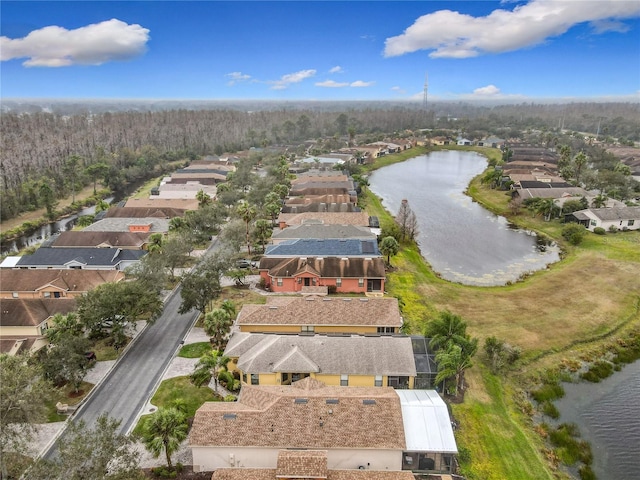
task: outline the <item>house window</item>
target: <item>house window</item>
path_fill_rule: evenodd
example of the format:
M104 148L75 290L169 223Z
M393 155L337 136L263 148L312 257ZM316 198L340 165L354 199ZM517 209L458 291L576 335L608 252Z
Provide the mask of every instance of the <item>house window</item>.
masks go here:
M247 375L248 374L244 373L242 375L242 381L245 383L247 383Z
M51 296L51 292L43 292L43 297L46 298L50 298Z
M376 387L382 387L382 385L383 379L381 375L377 375L375 376L374 385Z
M634 225L634 221L633 219L628 221L628 226L632 226Z
M395 333L395 328L393 327L377 327L377 333L382 334L391 334Z
M337 278L336 281L336 287L341 287L342 285L342 278Z
M19 296L18 292L13 292L12 295L13 298L19 298Z
M251 374L251 385L259 385L259 374Z
M362 278L361 277L358 281L358 285L359 287L363 287L364 285L364 279Z
M313 326L308 326L305 325L301 326L301 331L304 332L308 333L312 333L315 331L315 327Z
M282 377L281 382L284 384L289 382L289 373L281 373Z
M282 287L283 286L283 282L282 278L277 278L276 283L278 287Z
M342 386L348 386L348 375L343 375L345 374L341 375L340 384Z
M596 220L590 220L590 225L592 226L596 226L597 224Z

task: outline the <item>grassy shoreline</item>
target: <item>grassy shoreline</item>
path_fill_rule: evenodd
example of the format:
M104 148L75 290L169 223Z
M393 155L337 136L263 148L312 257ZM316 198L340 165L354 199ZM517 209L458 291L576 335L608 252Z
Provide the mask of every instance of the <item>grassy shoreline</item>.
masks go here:
M502 287L478 287L455 284L442 280L423 259L416 245L404 245L400 253L391 260L396 270L388 274L387 291L400 298L409 331L420 332L426 321L441 310L448 309L462 316L468 323L470 332L481 339L494 335L522 348L523 356L516 369L497 377L484 368L481 352L475 357L474 366L468 373L469 388L464 403L452 405L453 414L462 423L457 436L463 459L463 473L470 479L517 479L570 478L557 464L555 453L544 441L531 416L535 408L528 394L549 371L558 371L563 365L589 361L606 354L640 330L640 281L636 276L640 262L640 232L600 236L590 234L579 247L566 246L560 234L560 222L545 222L525 211L515 217L508 209L508 198L505 193L487 189L477 176L470 184L466 193L492 212L504 216L517 226L547 235L562 245L564 252L562 260L518 282ZM380 199L368 191L363 200L368 213L379 216L381 223L392 220L392 215L384 209ZM369 172L435 150L423 148L396 156L383 157L383 161L367 168ZM484 154L500 155L485 149L463 148Z

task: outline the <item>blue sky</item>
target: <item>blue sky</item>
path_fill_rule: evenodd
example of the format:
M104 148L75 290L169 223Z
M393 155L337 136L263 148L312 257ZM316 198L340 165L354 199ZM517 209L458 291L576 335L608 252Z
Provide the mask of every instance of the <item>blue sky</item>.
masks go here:
M640 2L636 0L559 0L438 2L434 1L283 1L180 1L105 2L95 1L52 1L42 2L1 0L0 89L1 98L89 98L335 100L421 99L427 72L430 100L511 100L578 99L640 101Z

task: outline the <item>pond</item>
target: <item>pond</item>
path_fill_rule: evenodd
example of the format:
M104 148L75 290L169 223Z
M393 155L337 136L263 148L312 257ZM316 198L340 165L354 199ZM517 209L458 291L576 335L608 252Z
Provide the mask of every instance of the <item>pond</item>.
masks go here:
M622 370L596 384L589 383L563 384L566 395L555 403L560 413L559 423L574 423L578 426L582 438L591 444L594 460L592 468L598 480L613 480L638 478L640 470L640 389L640 360L624 367Z
M394 215L398 212L403 199L407 199L418 220L419 232L417 239L423 257L441 277L450 281L468 285L487 286L504 285L532 272L546 268L550 264L559 260L559 247L554 244L547 244L539 239L534 233L516 228L503 217L495 215L485 209L464 193L471 180L486 169L487 163L486 158L474 152L450 151L438 151L376 170L369 178L371 191L383 199L383 206Z

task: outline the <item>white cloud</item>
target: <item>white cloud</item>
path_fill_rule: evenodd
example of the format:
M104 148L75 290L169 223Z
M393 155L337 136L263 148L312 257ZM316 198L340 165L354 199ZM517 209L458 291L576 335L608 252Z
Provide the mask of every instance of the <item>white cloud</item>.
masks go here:
M372 86L376 83L372 81L371 82L367 82L359 80L357 81L355 81L350 84L350 87L367 87Z
M590 22L596 33L612 30L621 31L623 25L618 22L602 23L607 20L640 17L640 3L636 1L622 0L602 0L589 2L574 0L532 0L527 4L515 6L513 11L498 9L483 17L476 17L449 10L442 10L420 17L400 35L386 39L384 53L387 58L421 50L432 50L430 57L466 58L488 53L498 53L516 50L539 44L551 37L562 35L575 25L586 22Z
M268 82L272 84L271 89L278 90L286 89L290 85L294 83L298 83L308 78L313 77L316 73L316 69L309 69L307 70L302 70L294 73L283 75L279 80Z
M315 83L315 86L321 87L336 88L345 87L349 86L349 82L336 82L332 80L325 80L327 81L319 82Z
M494 85L486 85L488 86L478 88L473 91L473 94L479 96L495 96L500 94L500 89Z
M228 83L229 86L233 86L237 83L245 81L251 79L251 76L247 74L243 74L242 72L232 72L224 75L230 79Z
M344 71L341 66L335 66L329 70L329 73L333 74L336 73L343 73Z
M137 24L130 25L117 19L113 19L96 24L92 24L72 30L57 26L49 26L31 32L25 37L17 39L11 39L5 36L0 37L0 60L5 61L20 58L28 58L22 63L26 67L56 67L76 65L100 65L110 61L127 60L142 54L146 51L146 45L149 39L149 30Z
M398 86L395 86L391 87L391 90L400 94L405 94L406 92L407 91Z

